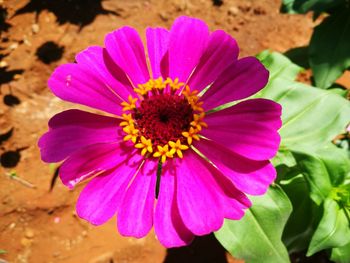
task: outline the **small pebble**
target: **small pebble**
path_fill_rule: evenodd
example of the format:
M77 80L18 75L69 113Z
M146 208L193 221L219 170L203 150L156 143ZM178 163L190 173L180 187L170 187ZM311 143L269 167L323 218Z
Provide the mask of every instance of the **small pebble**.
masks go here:
M0 64L0 68L4 68L8 66L8 63L5 61L1 61Z
M36 34L37 33L39 32L40 28L38 24L33 24L32 27L32 32Z
M18 43L12 43L9 47L10 50L14 50L18 48Z
M233 6L228 9L228 14L232 16L237 16L239 12L239 9L235 6Z
M163 11L159 13L160 18L164 21L168 21L169 20L169 16L165 11L164 13Z
M34 231L32 229L28 228L26 228L24 234L26 238L32 239L34 236Z

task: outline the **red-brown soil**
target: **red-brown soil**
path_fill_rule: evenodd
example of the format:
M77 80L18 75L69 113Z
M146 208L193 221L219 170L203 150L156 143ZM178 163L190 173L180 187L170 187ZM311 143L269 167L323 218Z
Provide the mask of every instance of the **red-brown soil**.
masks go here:
M199 239L190 247L168 250L161 246L152 232L145 238L139 240L121 237L116 230L114 219L102 226L95 227L78 218L75 213L75 203L82 186L70 192L58 179L53 191L49 191L54 168L41 161L37 144L38 138L46 131L48 119L56 113L74 106L53 96L47 87L47 79L57 65L73 61L76 53L91 45L102 45L106 33L124 25L133 26L142 33L147 26L160 26L169 27L177 16L183 15L196 16L206 21L212 29L222 28L236 38L240 46L242 56L253 55L265 49L283 52L291 48L307 45L314 25L311 16L283 15L279 13L280 0L224 0L222 5L213 5L222 1L200 0L150 0L146 1L136 0L125 1L115 0L98 1L36 0L29 5L30 0L0 0L1 11L0 18L7 11L7 18L1 23L0 64L0 152L1 156L0 179L0 248L7 251L0 258L9 262L60 263L93 263L116 262L124 263L185 262L238 262L228 255L212 236ZM53 4L61 1L67 4L60 6ZM91 9L86 7L88 2L94 3ZM78 9L74 2L84 3ZM13 174L22 181L10 179Z

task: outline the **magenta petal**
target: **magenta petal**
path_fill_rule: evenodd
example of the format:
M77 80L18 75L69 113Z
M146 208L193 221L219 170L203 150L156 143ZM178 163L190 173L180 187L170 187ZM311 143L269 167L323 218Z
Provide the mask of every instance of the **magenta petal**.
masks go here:
M60 177L63 183L70 188L73 188L76 184L101 172L111 169L115 167L119 164L132 156L135 152L135 148L132 146L127 146L127 143L123 142L113 143L103 143L91 145L81 149L75 152L66 160L64 162L60 168Z
M129 94L134 92L131 84L124 72L115 64L112 59L107 52L106 49L98 46L93 46L81 52L76 56L76 60L78 64L90 71L101 79L109 89L113 91L116 95L124 100L127 100Z
M153 222L153 218L155 194L155 189L157 166L158 162L155 160L150 159L146 160L127 191L122 204L120 207L117 218L118 230L124 236L131 236L139 238L143 237L151 230Z
M170 32L169 53L169 75L172 79L179 78L179 81L186 82L192 72L198 63L207 46L209 35L209 30L207 25L202 21L198 19L182 16L175 20Z
M202 163L199 156L192 151L187 151L183 159L178 159L177 162L179 166L177 170L176 187L177 203L182 220L188 229L196 235L204 235L217 230L222 226L224 215L221 199L219 194L220 190L218 188L210 170Z
M105 39L105 45L108 52L118 66L123 69L128 76L136 87L139 84L146 83L150 78L147 66L145 53L143 45L139 35L136 30L130 27L125 26L108 34Z
M258 59L254 57L247 57L238 60L230 66L222 73L208 90L203 94L202 100L205 102L203 106L208 110L229 102L246 98L254 94L263 88L268 82L269 73Z
M48 84L53 93L60 98L67 101L84 105L118 115L121 115L121 110L122 108L120 104L123 101L110 90L108 86L95 74L78 64L71 63L58 66L49 79Z
M107 171L91 180L83 190L80 195L78 200L76 209L79 216L84 219L95 225L100 225L104 223L114 215L115 215L122 201L128 185L140 165L142 157L136 153L132 158L121 163L117 168Z
M208 128L202 130L201 134L205 137L216 142L245 157L255 160L267 160L274 157L279 147L280 141L280 137L277 131L281 124L281 106L273 101L262 99L253 99L244 101L229 108L209 114L205 119L206 123L208 124Z
M160 184L160 190L154 216L154 226L156 235L159 241L166 247L176 247L183 246L189 244L193 240L194 236L186 227L181 219L176 201L176 188L175 190L176 167L170 159L163 167L161 179Z
M228 34L221 30L218 30L213 32L210 36L208 46L200 60L200 61L189 81L189 86L193 89L200 91L215 81L218 77L226 68L237 60L239 49L235 39Z
M147 28L146 33L148 53L152 70L154 80L155 79L161 76L162 76L162 72L161 67L162 60L168 50L169 46L169 31L163 28Z
M115 142L121 137L116 134L119 129L119 125L120 121L114 118L99 115L77 110L68 110L55 115L49 122L49 131L41 137L38 143L41 153L42 160L49 163L52 162L57 162L61 161L77 150L86 146L97 143Z
M276 178L276 171L269 161L256 161L245 158L212 141L203 140L195 143L195 147L215 165L225 176L231 180L238 189L245 193L253 195L260 195L265 193L270 185Z

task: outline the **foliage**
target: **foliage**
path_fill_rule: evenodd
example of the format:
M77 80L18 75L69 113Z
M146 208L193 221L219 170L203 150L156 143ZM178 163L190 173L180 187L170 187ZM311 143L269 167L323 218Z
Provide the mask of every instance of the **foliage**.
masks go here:
M282 139L280 149L273 161L278 173L277 186L271 187L266 196L254 198L252 207L242 221L225 221L224 227L216 233L216 237L232 254L249 262L262 262L262 258L268 262L290 262L285 255L286 248L289 253L307 251L307 257L325 249L330 251L331 259L337 262L350 262L350 254L349 250L350 242L350 161L346 150L336 147L332 142L333 138L340 133L344 132L350 116L350 103L337 92L312 87L295 81L296 76L301 69L281 54L264 51L257 56L270 71L270 79L268 85L255 97L262 97L271 99L281 104L283 108L282 120L283 125L280 131ZM268 247L278 248L279 255ZM274 199L276 192L278 192L278 200ZM288 209L292 205L292 212Z
M329 16L324 19L314 30L308 49L308 59L312 70L315 83L317 87L325 89L331 87L336 80L342 75L344 71L350 67L350 51L349 47L350 37L350 3L346 0L283 0L283 4L281 8L282 12L297 14L295 13L302 14L310 11L314 11L314 17L318 17L322 13L326 12Z

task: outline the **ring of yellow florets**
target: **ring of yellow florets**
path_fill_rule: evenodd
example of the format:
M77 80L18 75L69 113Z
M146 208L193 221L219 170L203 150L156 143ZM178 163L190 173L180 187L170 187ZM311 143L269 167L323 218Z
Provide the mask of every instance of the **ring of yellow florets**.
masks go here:
M163 164L167 158L183 157L182 151L189 149L194 140L200 140L199 132L208 125L203 121L205 113L202 107L203 102L199 101L198 90L191 91L189 87L177 79L173 80L169 78L165 80L161 77L157 79L151 79L146 83L138 85L134 90L139 96L139 98L133 98L130 94L128 100L121 103L124 112L122 116L123 120L120 124L125 132L124 141L129 141L133 142L135 147L141 150L141 155L148 157L152 156L160 159ZM182 88L182 92L177 92Z

